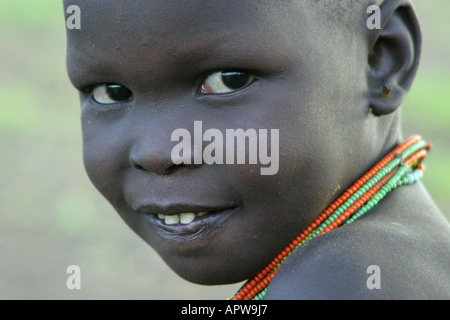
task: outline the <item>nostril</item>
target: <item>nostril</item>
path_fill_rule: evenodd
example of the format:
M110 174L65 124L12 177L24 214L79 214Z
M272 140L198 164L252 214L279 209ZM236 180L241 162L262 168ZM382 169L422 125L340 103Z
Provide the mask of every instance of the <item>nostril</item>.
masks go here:
M178 167L182 166L173 164L173 162L169 162L159 163L156 161L152 164L149 166L143 165L141 161L131 160L130 162L132 167L138 170L144 171L147 172L153 172L163 174L168 174L170 173Z
M137 169L140 170L147 171L147 170L144 166L137 164L132 165Z
M145 157L133 155L134 156L130 156L129 162L131 167L138 170L150 173L150 172L165 175L171 174L173 172L179 169L182 169L186 167L193 168L201 165L197 164L189 164L187 165L183 163L179 164L175 164L170 158L164 157L159 157L154 155Z
M139 162L134 159L130 159L130 163L133 168L138 169L136 170L148 171L146 167L145 166L140 164Z

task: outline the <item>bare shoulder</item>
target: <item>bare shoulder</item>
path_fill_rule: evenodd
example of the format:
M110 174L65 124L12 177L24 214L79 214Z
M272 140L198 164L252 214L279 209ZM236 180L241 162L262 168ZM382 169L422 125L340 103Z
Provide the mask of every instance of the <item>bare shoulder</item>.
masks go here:
M450 299L450 231L447 221L411 214L409 220L400 218L363 219L311 240L293 252L279 270L268 289L265 299ZM425 220L429 223L424 226Z

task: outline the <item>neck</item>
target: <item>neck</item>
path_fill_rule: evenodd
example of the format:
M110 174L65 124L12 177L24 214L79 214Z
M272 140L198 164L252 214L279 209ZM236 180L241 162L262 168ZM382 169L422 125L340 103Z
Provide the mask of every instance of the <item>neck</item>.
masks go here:
M376 206L394 190L406 186L410 186L421 179L425 169L422 162L431 146L422 140L420 136L413 136L393 150L379 161L376 165L360 178L326 209L302 232L287 246L257 275L246 283L233 299L263 299L268 286L283 262L293 251L304 243L315 237L334 230L343 224L349 224L363 216L366 212L371 211ZM397 206L401 205L405 201L397 201ZM402 212L409 211L403 208ZM393 211L389 207L387 211Z
M399 188L384 199L378 206L374 208L370 215L365 216L363 220L369 223L375 222L385 225L394 222L405 225L411 225L413 220L415 226L421 226L421 228L430 228L430 232L443 227L448 228L449 223L445 219L441 212L430 197L422 182Z

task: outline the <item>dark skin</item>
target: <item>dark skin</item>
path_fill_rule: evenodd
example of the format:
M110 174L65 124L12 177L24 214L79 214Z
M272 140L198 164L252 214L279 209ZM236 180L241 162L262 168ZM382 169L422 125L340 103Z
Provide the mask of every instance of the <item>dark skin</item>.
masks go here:
M342 192L402 140L398 109L414 78L420 56L420 33L417 21L407 1L386 1L382 7L383 30L370 31L364 28L366 16L362 6L348 22L355 28L349 28L330 18L320 5L304 0L294 2L250 1L135 1L130 5L118 0L65 2L65 6L77 4L82 11L82 29L68 31L68 70L72 83L81 93L85 167L90 179L132 230L153 247L173 270L188 281L201 284L222 284L243 281L257 273ZM449 298L449 226L419 183L395 191L368 214L352 224L317 238L298 249L282 266L267 292L266 299L338 298ZM204 128L231 129L279 129L280 166L277 175L261 176L258 165L173 165L171 151L175 144L170 138L174 129L185 128L192 132L195 120L202 120ZM205 78L222 70L235 70L251 76L248 84L236 90L218 94L205 90ZM208 211L208 213L190 226L164 227L154 214ZM103 84L121 85L122 101L106 104L100 95ZM382 290L367 290L368 265L381 266ZM384 99L381 93L384 82L391 85L391 95Z

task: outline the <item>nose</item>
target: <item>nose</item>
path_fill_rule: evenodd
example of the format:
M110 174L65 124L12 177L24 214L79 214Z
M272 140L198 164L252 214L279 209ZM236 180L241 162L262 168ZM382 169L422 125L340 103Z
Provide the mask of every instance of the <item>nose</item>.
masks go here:
M161 175L167 175L178 169L185 167L189 167L191 168L199 166L195 164L194 165L193 156L189 155L178 155L175 157L172 152L173 145L174 143L170 141L170 135L167 142L160 138L156 138L156 141L140 141L134 144L130 153L129 160L131 167L138 170L155 173Z

